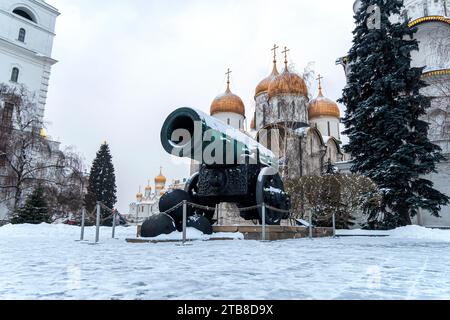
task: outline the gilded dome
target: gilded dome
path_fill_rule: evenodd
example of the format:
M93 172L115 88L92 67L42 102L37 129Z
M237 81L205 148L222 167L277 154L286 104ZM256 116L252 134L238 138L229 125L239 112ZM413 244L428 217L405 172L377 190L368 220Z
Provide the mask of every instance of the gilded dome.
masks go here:
M240 97L232 93L228 85L227 89L225 93L220 95L215 98L211 105L210 112L211 116L212 116L218 113L222 113L226 112L239 114L245 117L245 107L243 102Z
M145 191L151 191L152 189L152 187L148 185L148 186L145 187Z
M291 72L286 68L283 73L277 76L270 82L268 91L269 99L277 95L284 94L288 94L308 96L308 90L305 82L302 77L296 74Z
M46 139L47 137L47 133L45 129L43 128L42 128L39 133L40 137Z
M140 192L139 191L136 195L136 199L139 201L141 201L143 197L143 194Z
M333 101L323 96L321 88L319 88L319 94L317 98L313 100L309 103L308 111L310 120L316 118L323 116L326 116L340 118L340 110L337 104Z
M276 61L274 61L274 64L272 73L267 77L260 82L257 86L255 92L255 97L262 93L267 92L269 89L270 84L275 77L279 75L279 73L276 66Z
M165 176L162 173L162 169L161 167L160 173L159 175L155 177L155 183L158 184L165 184L167 180Z

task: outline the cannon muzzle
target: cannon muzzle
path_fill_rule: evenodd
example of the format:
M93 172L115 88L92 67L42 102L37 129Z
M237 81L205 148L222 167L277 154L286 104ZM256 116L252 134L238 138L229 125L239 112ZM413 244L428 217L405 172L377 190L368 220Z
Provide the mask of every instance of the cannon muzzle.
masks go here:
M277 168L278 164L278 158L269 150L246 134L232 127L227 125L221 121L202 112L191 108L180 108L171 113L167 118L163 125L161 132L161 142L164 149L170 154L180 157L186 157L210 166L252 164Z

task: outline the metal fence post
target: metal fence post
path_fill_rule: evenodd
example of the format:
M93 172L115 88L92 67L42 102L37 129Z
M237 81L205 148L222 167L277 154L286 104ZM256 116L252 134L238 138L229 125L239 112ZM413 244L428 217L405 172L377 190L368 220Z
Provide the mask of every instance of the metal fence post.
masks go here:
M116 212L113 208L112 213L113 217L112 228L112 239L116 238L115 237L116 220Z
M186 237L187 219L187 201L185 200L183 200L183 246L186 242Z
M81 223L81 230L80 241L84 241L84 237L85 221L86 210L83 206L82 212Z
M221 225L220 222L219 212L218 208L218 204L216 204L215 207L215 211L217 219L217 225L221 226L219 225Z
M99 241L100 221L101 209L100 202L97 202L96 215L96 230L95 243L98 243Z
M312 222L312 212L310 209L309 214L309 238L312 239L313 237Z
M336 237L336 216L334 212L332 217L333 229L333 237Z
M262 241L266 241L266 206L264 202L262 205Z

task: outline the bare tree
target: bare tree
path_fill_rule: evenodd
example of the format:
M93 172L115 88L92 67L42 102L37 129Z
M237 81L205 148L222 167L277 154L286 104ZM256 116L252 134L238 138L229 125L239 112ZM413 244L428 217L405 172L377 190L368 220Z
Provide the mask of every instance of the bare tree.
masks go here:
M41 132L44 126L37 115L37 109L34 97L24 86L17 86L11 87L0 83L0 142L0 202L6 203L10 212L15 212L23 202L25 195L37 185L58 188L70 185L71 181L70 177L79 175L80 167L80 160L69 152L65 154L59 150L59 143L47 139Z
M376 208L381 200L380 194L375 183L368 178L360 175L346 174L329 174L321 176L305 176L298 179L288 179L286 182L286 187L292 198L292 205L295 218L308 219L309 213L312 212L314 225L330 227L333 213L336 215L336 224L338 228L350 228L354 223L354 217L363 213L370 213L371 209Z

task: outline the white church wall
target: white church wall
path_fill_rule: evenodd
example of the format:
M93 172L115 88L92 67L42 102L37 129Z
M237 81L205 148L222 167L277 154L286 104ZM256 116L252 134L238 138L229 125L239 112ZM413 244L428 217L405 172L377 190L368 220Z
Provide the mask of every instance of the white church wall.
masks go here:
M50 57L52 50L56 19L59 14L57 10L46 3L42 1L30 0L26 1L6 0L2 0L0 11L0 37L11 40L15 44L26 48L33 51L41 53ZM16 7L25 8L31 12L36 18L36 23L12 13ZM26 36L24 44L18 40L18 36L20 28L26 29Z
M442 162L437 165L438 173L434 173L426 177L434 183L434 187L446 195L450 196L450 162ZM442 227L450 227L450 205L442 208L441 214L442 218L437 218L432 216L427 212L422 212L420 217L418 219L419 223L424 226L433 227L437 226Z
M409 17L413 20L426 16L438 15L441 16L450 15L450 2L447 0L405 0L404 5ZM353 7L355 14L359 9L361 5L360 0L356 0ZM396 21L396 19L394 18L391 20Z
M304 96L300 96L287 94L281 94L271 98L269 102L269 112L267 112L266 118L268 123L272 122L273 123L287 121L294 121L308 125L308 112L307 108L308 98Z
M316 127L320 132L323 136L329 136L333 137L338 140L340 140L340 123L339 119L333 117L323 116L321 117L310 120L311 124L312 127Z
M55 61L51 57L56 19L59 14L57 10L41 0L26 0L22 1L8 0L3 0L0 4L0 83L12 85L11 78L12 69L15 67L19 69L18 83L25 85L30 92L34 95L38 108L38 115L43 122L44 114L51 68ZM28 12L35 18L36 22L30 21L11 12L16 8L20 8ZM18 40L19 31L21 28L25 29L26 33L24 43Z
M424 72L447 69L450 69L450 25L439 22L427 22L418 26L418 31L415 35L415 37L419 42L419 51L412 52L412 67L425 67Z
M267 123L267 119L265 119L265 115L264 114L265 110L267 110L268 106L268 102L269 98L267 93L262 93L255 97L255 104L256 116L255 120L256 130L258 131L262 129Z
M245 119L242 115L234 113L228 112L223 112L215 114L214 113L214 117L220 120L226 124L231 126L236 129L241 130L245 129L244 128L244 123Z

